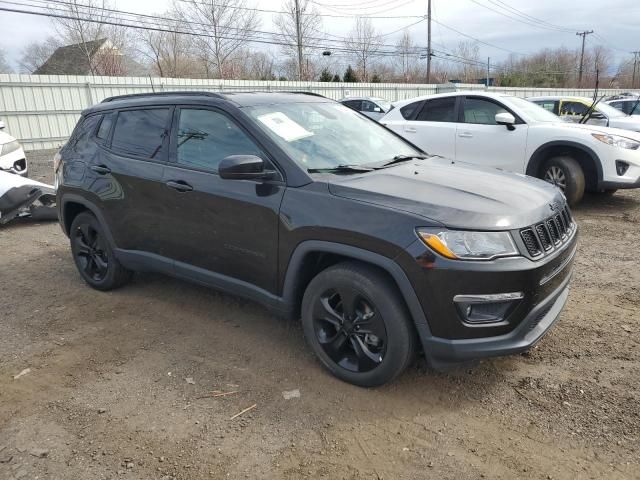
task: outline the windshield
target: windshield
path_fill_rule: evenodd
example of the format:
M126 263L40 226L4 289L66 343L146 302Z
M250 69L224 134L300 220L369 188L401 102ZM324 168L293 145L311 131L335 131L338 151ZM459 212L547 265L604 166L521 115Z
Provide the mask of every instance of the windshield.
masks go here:
M329 169L344 165L353 166L388 161L399 155L415 156L421 153L377 123L338 103L317 103L288 103L276 105L263 105L243 108L260 127L304 169Z
M559 117L540 106L527 100L517 97L504 97L518 109L522 111L523 116L525 116L529 119L534 121L541 122L556 123L562 121Z
M596 110L606 115L607 117L612 118L624 117L627 116L625 113L605 103L599 102L596 106Z

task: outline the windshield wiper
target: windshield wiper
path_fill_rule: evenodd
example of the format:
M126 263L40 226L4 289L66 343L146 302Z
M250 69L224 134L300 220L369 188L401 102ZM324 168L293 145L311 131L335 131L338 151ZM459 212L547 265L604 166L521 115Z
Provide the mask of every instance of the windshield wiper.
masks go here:
M342 165L338 165L334 167L322 168L311 168L306 170L310 173L319 173L350 172L358 173L365 172L369 172L373 170L373 168L363 166L359 165L348 165L344 164Z
M416 154L414 155L397 155L390 160L376 163L372 164L366 164L366 166L376 169L380 168L384 168L395 164L416 159L427 159L428 156L420 154Z

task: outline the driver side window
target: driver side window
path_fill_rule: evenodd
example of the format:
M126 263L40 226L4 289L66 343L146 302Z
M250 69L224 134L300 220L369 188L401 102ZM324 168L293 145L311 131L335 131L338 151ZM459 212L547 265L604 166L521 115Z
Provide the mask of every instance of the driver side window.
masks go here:
M464 117L464 123L490 125L496 125L495 116L500 113L508 113L506 109L496 103L482 99L476 98L466 98L464 101L463 113Z
M585 104L579 102L571 101L566 101L562 103L561 115L583 115L587 112L588 108Z
M179 117L177 137L177 163L182 166L216 172L219 164L225 157L233 155L257 155L267 162L267 157L248 135L232 120L224 114L212 110L194 109L181 109Z

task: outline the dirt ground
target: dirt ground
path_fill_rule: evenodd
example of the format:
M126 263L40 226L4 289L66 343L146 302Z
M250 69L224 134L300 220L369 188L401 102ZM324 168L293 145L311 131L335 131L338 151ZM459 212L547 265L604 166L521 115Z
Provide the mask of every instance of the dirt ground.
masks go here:
M324 371L306 348L299 325L272 316L259 305L173 279L154 275L137 275L129 286L106 294L85 286L72 263L67 239L56 223L15 222L0 229L0 479L287 479L310 478L349 479L577 479L640 479L640 262L640 191L627 191L612 196L589 196L574 212L582 232L569 301L556 327L528 354L484 361L477 366L444 374L431 371L419 363L391 385L369 391L342 383ZM49 180L50 156L38 159L33 155L31 177ZM283 392L299 389L300 398L284 399ZM212 391L235 392L226 396L202 398ZM255 404L254 408L234 419L230 418ZM30 372L14 380L14 376L28 368Z

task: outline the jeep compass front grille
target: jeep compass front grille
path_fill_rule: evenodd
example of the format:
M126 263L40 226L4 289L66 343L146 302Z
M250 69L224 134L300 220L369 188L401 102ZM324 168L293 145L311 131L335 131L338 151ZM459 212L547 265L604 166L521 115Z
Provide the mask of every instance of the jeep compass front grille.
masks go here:
M539 257L564 244L572 235L575 229L568 206L565 206L559 213L548 218L544 221L530 227L525 228L520 231L520 235L527 251L531 257Z

